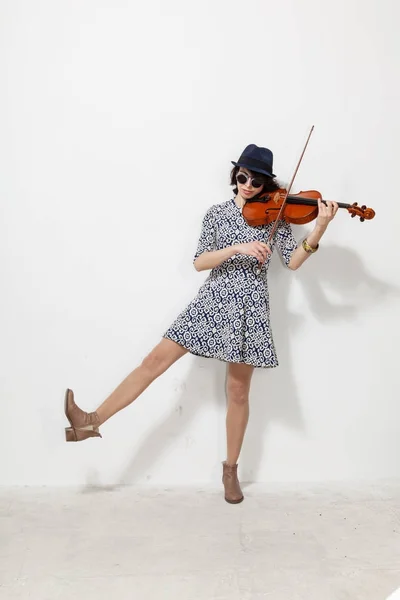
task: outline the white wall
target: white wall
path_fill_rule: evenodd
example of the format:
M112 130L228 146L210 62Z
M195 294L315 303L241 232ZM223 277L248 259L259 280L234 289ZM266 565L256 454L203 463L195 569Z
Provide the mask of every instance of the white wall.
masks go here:
M281 364L277 370L255 372L251 402L251 419L240 463L242 478L263 481L329 480L399 477L400 435L399 384L399 243L400 202L397 194L399 151L399 5L393 0L351 0L322 3L317 0L169 2L10 0L1 2L1 284L1 484L219 483L225 451L224 363L187 356L151 386L137 402L102 427L103 439L73 445L64 443L63 391L73 387L79 404L92 411L153 346L208 275L194 271L192 261L203 214L210 205L230 198L229 164L249 142L273 148L276 172L283 181L289 181L312 123L316 127L292 190L317 189L328 199L365 204L376 209L376 219L362 224L342 209L322 241L320 252L295 274L284 269L275 255L270 277L273 329ZM298 239L309 228L294 227Z

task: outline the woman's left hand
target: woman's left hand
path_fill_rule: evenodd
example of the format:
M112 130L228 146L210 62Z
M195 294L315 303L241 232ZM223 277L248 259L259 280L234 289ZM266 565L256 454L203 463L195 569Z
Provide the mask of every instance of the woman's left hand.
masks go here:
M338 208L338 204L333 201L325 201L327 205L318 198L318 213L316 225L320 227L326 228L330 222L335 216L337 212Z

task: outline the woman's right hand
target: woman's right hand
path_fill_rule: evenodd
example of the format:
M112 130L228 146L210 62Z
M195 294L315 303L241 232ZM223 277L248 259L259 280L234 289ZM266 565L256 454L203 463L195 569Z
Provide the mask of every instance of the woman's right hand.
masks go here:
M264 264L267 258L267 256L272 254L271 250L267 244L257 241L241 244L235 244L234 247L237 253L243 254L257 258L260 264Z

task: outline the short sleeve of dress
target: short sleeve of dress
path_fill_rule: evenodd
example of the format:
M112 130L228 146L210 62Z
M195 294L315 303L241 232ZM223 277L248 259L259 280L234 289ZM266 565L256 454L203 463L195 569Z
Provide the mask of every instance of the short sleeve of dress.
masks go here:
M295 238L290 224L285 221L281 221L277 228L274 236L276 245L287 267L294 251L298 246L297 242Z
M193 258L193 262L204 252L212 251L216 249L216 233L215 216L215 212L214 207L210 207L206 213L203 218L200 236L198 242L197 249Z

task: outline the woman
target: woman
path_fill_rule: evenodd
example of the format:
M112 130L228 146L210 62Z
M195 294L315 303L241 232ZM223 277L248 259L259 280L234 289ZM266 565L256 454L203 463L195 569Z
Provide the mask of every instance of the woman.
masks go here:
M265 243L273 225L250 227L242 216L243 205L263 192L278 189L273 172L273 155L270 150L253 144L246 147L231 173L231 183L234 187L234 198L222 203L211 206L205 215L193 265L198 271L212 270L196 296L164 334L160 342L137 367L93 413L86 413L75 404L73 392L67 389L65 401L65 412L71 426L66 429L66 441L79 441L92 437L101 437L98 428L113 415L130 404L159 376L186 353L218 359L227 362L227 394L228 404L226 421L227 439L227 456L223 464L223 480L226 502L239 503L244 499L237 476L237 464L249 416L249 390L254 367L269 368L279 366L270 327L267 273L273 248L275 244L286 265L293 270L298 269L310 255L318 249L320 239L339 208L335 202L320 203L314 231L298 246L289 224L283 221L279 223L270 246Z

